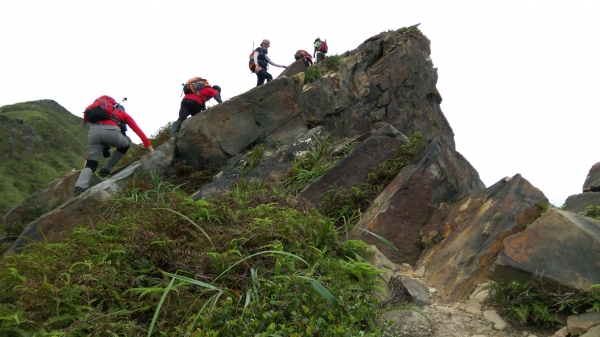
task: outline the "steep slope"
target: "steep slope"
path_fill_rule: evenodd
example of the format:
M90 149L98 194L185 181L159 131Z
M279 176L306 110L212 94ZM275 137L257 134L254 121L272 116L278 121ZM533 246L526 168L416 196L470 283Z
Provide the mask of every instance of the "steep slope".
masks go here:
M3 159L0 163L0 214L4 214L11 207L20 202L27 196L37 191L43 186L71 169L81 167L86 147L86 128L82 127L83 119L72 114L56 102L52 100L39 100L0 107L0 154Z

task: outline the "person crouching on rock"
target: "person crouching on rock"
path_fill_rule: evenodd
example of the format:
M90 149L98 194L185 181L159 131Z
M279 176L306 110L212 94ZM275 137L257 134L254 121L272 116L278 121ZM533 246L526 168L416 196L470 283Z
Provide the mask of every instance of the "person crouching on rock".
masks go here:
M85 167L81 172L78 179L75 184L74 192L75 196L79 195L89 188L89 182L98 166L98 162L106 145L117 148L112 154L106 166L101 169L104 174L108 175L112 169L125 154L130 146L131 140L122 133L121 126L123 123L129 126L138 136L142 140L143 144L150 152L154 151L149 140L131 116L127 114L122 106L116 105L115 114L113 118L101 120L92 123L88 131L88 138Z
M179 130L183 121L189 116L193 116L202 111L206 110L206 102L214 97L219 104L223 102L220 95L222 89L217 85L212 86L208 86L201 88L194 92L185 95L181 101L178 120L173 123L171 130L173 138Z
M254 52L254 64L256 64L255 71L257 78L257 86L262 85L266 79L267 83L273 79L272 75L267 72L268 64L278 67L287 68L286 66L277 64L270 60L268 56L267 56L270 45L270 41L267 39L263 39L260 47L256 48Z
M294 56L296 60L304 59L303 60L306 66L310 66L314 65L312 57L307 51L303 50L298 50Z

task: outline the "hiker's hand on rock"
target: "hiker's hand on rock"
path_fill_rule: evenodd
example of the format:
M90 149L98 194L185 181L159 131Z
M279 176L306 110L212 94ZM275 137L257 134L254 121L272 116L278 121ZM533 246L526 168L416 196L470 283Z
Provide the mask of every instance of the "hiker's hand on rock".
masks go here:
M154 152L154 150L152 146L150 146L146 148L151 152Z

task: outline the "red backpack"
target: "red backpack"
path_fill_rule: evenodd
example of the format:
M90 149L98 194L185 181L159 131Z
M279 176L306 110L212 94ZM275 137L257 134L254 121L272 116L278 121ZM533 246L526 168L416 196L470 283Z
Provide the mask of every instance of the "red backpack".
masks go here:
M321 41L321 42L320 46L319 51L323 53L327 53L328 49L327 42L325 41Z
M114 99L107 95L103 95L98 98L90 105L85 109L84 114L84 120L92 123L97 122L103 120L111 119L119 125L121 124L121 122L116 115L116 109L117 103Z

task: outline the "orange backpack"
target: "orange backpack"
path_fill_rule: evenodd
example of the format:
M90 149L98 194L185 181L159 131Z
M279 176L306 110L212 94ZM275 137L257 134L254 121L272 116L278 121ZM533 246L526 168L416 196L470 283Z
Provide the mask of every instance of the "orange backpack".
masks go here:
M184 94L197 93L201 88L206 87L210 87L208 80L200 77L194 77L190 79L184 84L182 84L183 86L183 90Z
M252 73L256 72L255 71L256 66L254 62L254 51L255 53L254 49L251 54L249 56L249 68Z

